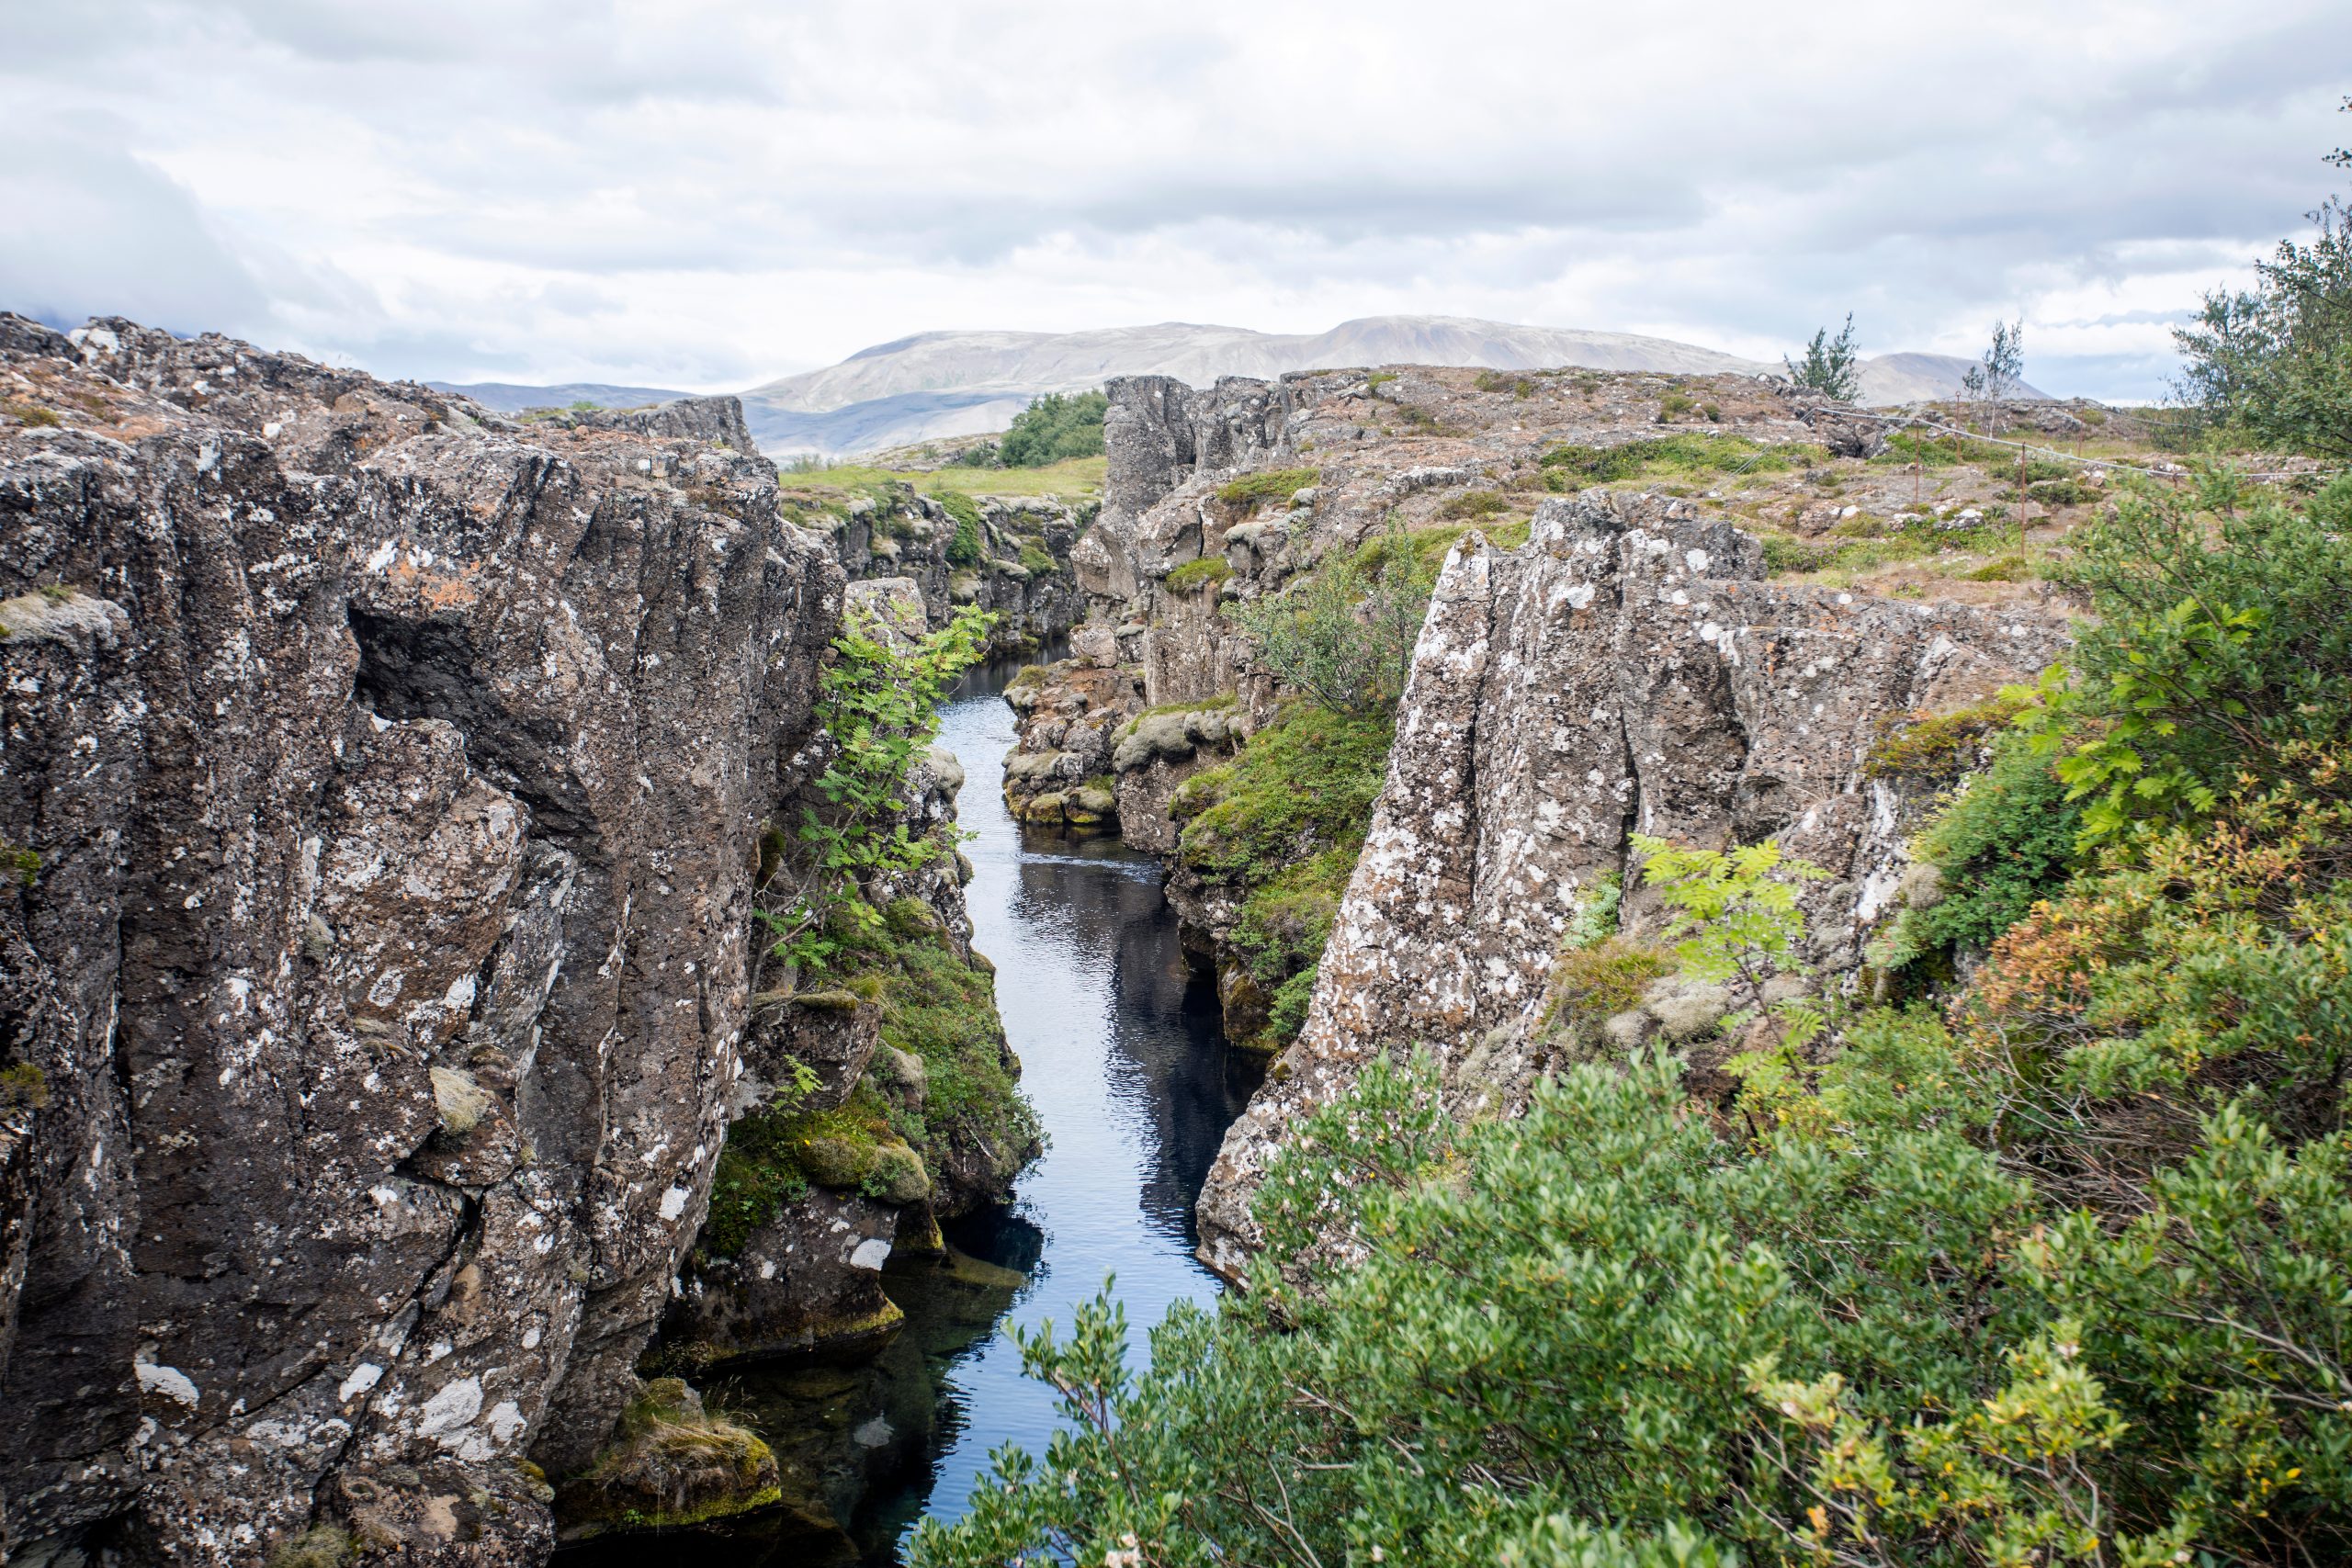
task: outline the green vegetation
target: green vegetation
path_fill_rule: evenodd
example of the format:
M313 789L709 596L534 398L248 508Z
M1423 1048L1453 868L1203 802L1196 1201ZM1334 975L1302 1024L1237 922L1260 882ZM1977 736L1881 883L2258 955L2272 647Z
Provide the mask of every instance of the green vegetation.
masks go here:
M1299 490L1316 485L1320 476L1313 468L1261 471L1243 475L1219 487L1216 493L1218 500L1232 507L1253 510L1268 502L1286 502Z
M1040 1458L1007 1450L961 1523L918 1536L915 1563L1002 1562L1041 1551L1138 1564L1492 1562L1523 1568L1720 1568L1765 1562L2130 1568L2334 1562L2352 1557L2352 549L2325 523L2213 474L2188 493L2131 495L2086 531L2064 574L2095 611L2070 670L1983 710L1915 722L1881 741L1875 770L1941 781L1989 753L1922 840L1943 886L1910 899L1911 965L1936 948L1970 947L1982 960L1924 1006L1799 999L1759 1013L1763 981L1802 973L1793 873L1765 845L1716 853L1640 841L1687 976L1720 977L1736 998L1728 1097L1694 1108L1684 1065L1663 1054L1563 1070L1515 1121L1450 1119L1430 1061L1370 1060L1349 1096L1292 1129L1256 1200L1266 1243L1243 1292L1170 1314L1140 1374L1124 1361L1124 1315L1106 1294L1067 1334L1023 1332L1024 1360L1060 1389L1069 1426ZM1554 1010L1599 1015L1637 997L1665 962L1594 923L1561 954Z
M1783 358L1791 381L1797 388L1811 390L1842 402L1855 402L1860 395L1860 361L1854 336L1852 316L1849 312L1839 333L1833 340L1825 327L1818 330L1808 345L1803 362Z
M1945 553L2004 554L2020 549L2023 540L2022 527L1998 505L1987 509L1981 519L1969 523L1941 522L1933 517L1915 514L1886 533L1877 519L1853 519L1871 531L1867 536L1807 540L1783 535L1762 535L1766 567L1773 572L1810 573L1831 570L1862 570L1900 561L1928 559Z
M1474 383L1478 390L1491 393L1508 390L1516 398L1524 399L1532 395L1536 385L1529 378L1488 370L1480 372Z
M1731 434L1692 434L1641 438L1604 447L1566 443L1544 453L1538 461L1556 489L1574 489L1579 484L1603 484L1660 476L1780 472L1825 465L1830 460L1826 449L1805 443L1762 444Z
M1069 459L1102 457L1104 450L1103 425L1108 398L1099 390L1072 395L1050 393L1035 400L1016 417L997 448L997 460L1006 468L1041 468Z
M1041 539L1024 536L1018 540L1020 564L1035 577L1051 576L1059 570L1059 564L1050 553Z
M951 565L976 566L982 558L983 518L978 504L969 495L955 491L944 491L935 497L956 527L944 554Z
M1310 576L1285 588L1282 593L1238 606L1233 620L1252 645L1259 666L1323 707L1360 716L1387 712L1401 694L1430 596L1432 579L1412 546L1414 537L1392 519L1387 530L1345 560L1327 562Z
M58 426L62 423L59 415L52 411L34 404L19 402L0 403L0 408L27 426L35 428Z
M1437 509L1437 516L1448 520L1477 520L1502 514L1510 510L1511 502L1506 495L1495 491L1474 491L1450 497Z
M1187 594L1216 587L1232 577L1232 569L1224 556L1218 554L1186 562L1168 571L1162 582L1171 593Z
M282 1541L270 1552L266 1568L338 1568L350 1560L356 1545L349 1532L333 1525L316 1525Z
M608 1529L648 1529L683 1528L768 1506L782 1499L778 1468L769 1446L749 1427L706 1411L699 1397L679 1378L650 1379L623 1412L611 1440L583 1472L564 1482L556 1506L568 1530L592 1534Z
M1386 714L1352 715L1302 704L1257 734L1235 761L1188 778L1170 806L1181 824L1178 858L1204 879L1241 890L1231 942L1256 982L1272 996L1272 1018L1261 1039L1241 1043L1268 1052L1287 1044L1302 1022L1317 964L1363 840L1384 778L1395 730Z
M35 851L0 840L0 881L12 882L25 887L36 886L41 866L41 856Z
M36 1064L17 1063L0 1069L0 1111L43 1108L49 1103L50 1090L45 1072Z
M922 1062L926 1088L920 1111L891 1103L869 1072L840 1107L817 1111L804 1107L810 1080L732 1124L718 1160L700 1247L712 1256L735 1256L759 1228L814 1187L852 1190L898 1204L920 1199L931 1190L929 1170L981 1168L1008 1183L1041 1145L1034 1111L1019 1091L998 1024L990 972L961 959L923 902L903 897L890 904L875 925L840 923L832 966L846 1003L870 1002L880 1007L882 1043ZM791 1005L829 1002L829 995L796 998Z
M793 470L791 485L855 491L860 488L887 483L906 483L922 494L1032 495L1081 500L1100 496L1107 460L1096 457L1065 459L1043 467L1001 468L953 466L926 472L898 471L853 463Z
M886 627L846 624L832 643L833 659L821 674L815 716L837 751L813 784L825 807L804 806L797 838L809 848L808 874L779 909L763 907L756 914L778 937L775 951L805 974L824 969L841 950L842 929L870 931L881 926L882 916L866 898L866 887L876 879L918 869L946 852L948 846L933 835L910 832L904 792L910 771L936 731L938 702L954 679L982 655L993 616L967 605L944 627L910 643Z

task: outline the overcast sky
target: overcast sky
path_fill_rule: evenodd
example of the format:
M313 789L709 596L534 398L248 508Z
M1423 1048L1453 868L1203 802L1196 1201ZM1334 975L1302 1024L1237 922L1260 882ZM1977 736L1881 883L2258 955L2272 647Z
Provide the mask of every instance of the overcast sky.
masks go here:
M927 328L1072 329L1179 320L1316 332L1351 316L1405 310L1655 333L1768 357L1851 309L1865 349L1976 353L1996 317L2024 317L2028 377L2052 392L2154 396L2171 369L2167 328L2206 288L2236 279L2340 179L2318 157L2352 136L2352 0L2028 4L1479 4L1475 0L1042 5L741 0L0 0L0 93L9 130L0 176L0 306L62 321L115 312L185 332L212 328L390 375L735 389Z

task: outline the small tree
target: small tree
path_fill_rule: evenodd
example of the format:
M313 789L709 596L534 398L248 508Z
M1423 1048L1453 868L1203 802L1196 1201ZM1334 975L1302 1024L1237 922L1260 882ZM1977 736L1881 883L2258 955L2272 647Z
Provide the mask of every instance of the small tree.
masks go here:
M1099 390L1071 395L1050 393L1037 399L1016 416L997 449L998 460L1006 468L1038 467L1070 458L1103 455L1103 423L1107 406L1107 396Z
M2257 265L2257 287L2251 292L2208 294L2196 323L2174 333L2186 363L2175 389L2184 401L2213 419L2233 423L2252 439L2341 457L2352 455L2352 209L2334 197L2308 217L2319 231L2310 243L2282 242L2271 260ZM2339 150L2326 157L2331 164L2352 167L2352 151Z
M2022 321L2013 323L1996 322L1992 344L1977 364L1972 367L1962 377L1963 393L1971 399L1989 400L2010 396L2022 380Z
M1840 333L1833 340L1825 326L1815 333L1802 362L1783 357L1791 378L1795 387L1818 392L1840 401L1854 402L1860 394L1860 363L1854 339L1852 315L1849 311Z

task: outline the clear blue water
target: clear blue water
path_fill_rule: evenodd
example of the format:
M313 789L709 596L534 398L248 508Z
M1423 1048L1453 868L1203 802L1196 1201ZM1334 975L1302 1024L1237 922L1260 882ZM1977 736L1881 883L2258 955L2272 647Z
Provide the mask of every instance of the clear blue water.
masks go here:
M1027 1245L1040 1249L1006 1320L1030 1327L1050 1318L1063 1326L1112 1273L1138 1339L1176 1301L1211 1299L1219 1284L1192 1256L1197 1242L1193 1206L1225 1132L1257 1082L1258 1066L1222 1039L1213 982L1187 964L1156 861L1110 839L1023 828L1010 818L1001 797L1001 761L1014 741L1014 717L999 694L1009 669L980 672L944 711L939 743L955 752L967 777L958 806L976 874L966 891L978 948L997 964L997 1002L1051 1146L1022 1180L1010 1214L950 1235L965 1250L1017 1267ZM1056 1423L1051 1389L1023 1376L1017 1348L1001 1331L984 1336L944 1369L942 1439L922 1479L923 1514L944 1518L961 1514L994 1446L1011 1439L1041 1450Z
M1014 741L1014 717L1000 695L1017 661L972 671L943 711L939 743L954 752L967 774L958 807L976 874L966 889L978 950L995 962L997 1002L1050 1146L1018 1183L1012 1205L948 1224L949 1262L892 1262L885 1285L908 1322L889 1348L865 1364L775 1367L707 1381L706 1393L769 1438L798 1495L820 1492L822 1503L739 1521L729 1529L604 1539L564 1552L563 1568L628 1568L677 1562L699 1568L886 1568L919 1518L960 1516L999 1444L1013 1440L1041 1452L1057 1422L1051 1389L1025 1378L1004 1325L1067 1324L1113 1273L1143 1361L1144 1336L1175 1301L1213 1298L1219 1281L1194 1260L1193 1203L1225 1132L1259 1080L1259 1064L1225 1045L1212 982L1187 964L1156 862L1110 839L1023 828L1001 804L1002 761Z

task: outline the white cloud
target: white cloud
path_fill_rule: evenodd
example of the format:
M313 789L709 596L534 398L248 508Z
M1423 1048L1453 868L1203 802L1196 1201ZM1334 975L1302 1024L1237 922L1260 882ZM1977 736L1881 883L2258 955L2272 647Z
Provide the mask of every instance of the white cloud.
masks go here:
M1995 318L2025 317L2030 375L2056 389L2153 393L2169 359L2165 322L2245 265L2322 195L2352 0L2288 0L2217 29L2210 8L2178 0L2052 7L1999 0L1955 10L1828 2L1799 10L1707 0L1659 13L1615 5L1196 4L1177 11L1063 4L775 4L749 0L415 0L398 7L276 0L87 0L13 17L0 80L22 132L0 187L14 221L0 242L0 303L57 316L111 310L185 329L209 325L396 374L731 387L932 326L1070 328L1178 319L1315 331L1352 314L1416 310L1677 335L1761 357L1854 310L1867 347L1973 351Z

